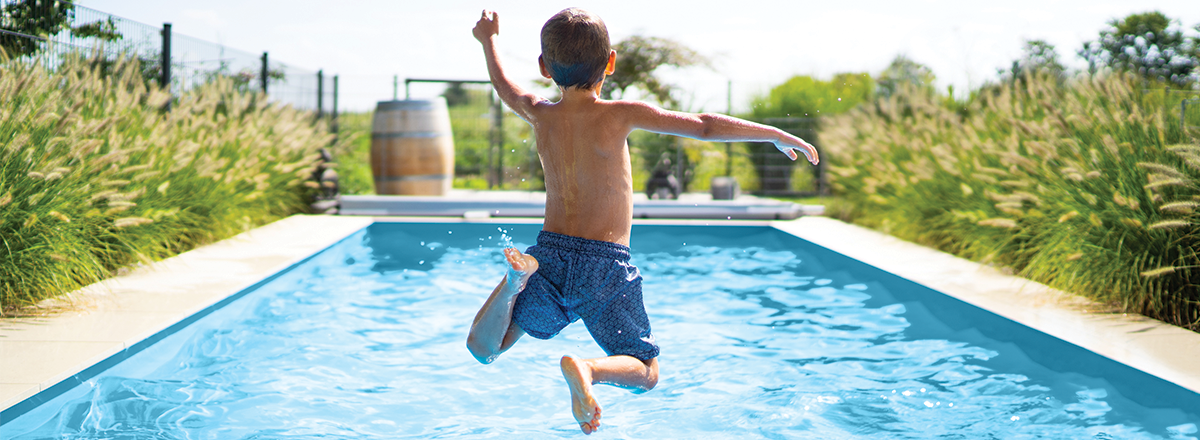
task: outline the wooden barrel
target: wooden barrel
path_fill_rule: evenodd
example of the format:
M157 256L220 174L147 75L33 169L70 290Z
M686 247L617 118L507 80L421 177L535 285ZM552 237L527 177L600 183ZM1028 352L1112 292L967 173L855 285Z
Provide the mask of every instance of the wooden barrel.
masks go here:
M443 97L430 100L383 101L378 103L373 119L372 140L370 153L376 193L382 195L445 195L450 191L454 169L454 148L448 109Z

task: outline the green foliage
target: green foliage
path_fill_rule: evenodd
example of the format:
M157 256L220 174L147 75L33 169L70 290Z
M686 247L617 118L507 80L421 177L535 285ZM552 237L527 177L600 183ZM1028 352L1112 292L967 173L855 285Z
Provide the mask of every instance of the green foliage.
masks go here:
M115 21L111 15L106 20L89 23L77 26L72 28L71 32L73 36L81 38L95 38L104 41L110 42L122 39L124 36L117 31Z
M670 107L678 107L678 102L671 94L675 87L662 81L653 73L661 66L685 67L709 65L709 61L695 51L677 42L663 38L638 36L634 35L612 46L617 53L617 60L614 73L606 79L601 94L603 99L614 99L614 92L617 98L623 97L626 90L633 86L652 96L661 104Z
M1200 36L1185 37L1180 29L1171 27L1172 20L1159 11L1137 14L1132 14L1120 20L1115 19L1109 22L1109 28L1101 31L1098 40L1086 42L1078 53L1088 61L1090 71L1095 72L1102 66L1136 73L1144 78L1184 86L1190 85L1198 80L1198 74L1195 70L1200 64ZM1200 24L1196 29L1200 33Z
M1063 86L1046 72L975 94L965 113L918 89L906 86L890 97L835 118L820 132L834 190L847 205L837 208L837 215L903 238L1013 271L1026 277L1195 330L1200 330L1200 202L1200 145L1186 143L1186 135L1158 103L1162 98L1142 91L1133 77L1117 75L1076 79Z
M341 113L338 117L338 131L339 142L330 151L338 173L340 193L352 195L374 195L374 183L370 160L371 128L373 120L373 112L360 112L358 113Z
M320 154L316 153L332 140L321 124L312 124L312 114L268 103L263 95L239 93L231 80L219 79L179 96L168 113L162 110L171 95L144 82L136 61L119 62L105 74L78 57L52 72L37 64L7 62L0 80L0 310L5 314L100 280L122 267L163 258L233 235L289 215L306 211L316 183L310 180Z
M36 37L47 37L55 35L66 29L69 22L74 18L74 4L61 0L12 0L6 2L0 10L0 28ZM7 36L0 39L0 47L11 57L15 58L35 54L41 47L41 42L31 39Z
M761 121L770 118L794 117L798 118L813 117L843 113L871 99L873 95L875 84L867 73L838 73L829 81L820 80L810 76L798 75L773 88L764 96L753 98L750 118Z

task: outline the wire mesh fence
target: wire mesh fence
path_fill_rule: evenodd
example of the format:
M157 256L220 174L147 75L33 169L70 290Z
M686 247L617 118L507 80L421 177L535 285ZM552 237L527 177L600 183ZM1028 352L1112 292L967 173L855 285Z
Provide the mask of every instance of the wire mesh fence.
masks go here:
M0 0L0 47L11 62L35 62L54 72L71 55L112 62L121 57L134 57L141 61L144 78L158 84L167 84L176 96L221 77L232 79L237 87L248 92L265 91L271 101L313 111L317 117L328 116L336 132L339 77L305 69L272 59L267 52L252 53L173 32L169 23L156 27L61 0ZM449 105L455 148L455 188L544 190L544 177L531 127L500 103L487 82L452 80L410 80L356 77L355 81L381 82L376 100L445 97ZM714 177L733 176L744 191L775 196L800 196L825 193L821 170L789 161L770 144L711 143L639 132L629 138L635 189L641 191L656 170L674 175L685 191L707 192ZM765 121L815 143L816 121L797 118ZM1192 110L1200 110L1200 104L1193 104Z
M455 149L455 172L454 187L469 189L544 190L543 176L531 128L500 102L493 92L490 82L479 80L427 79L406 79L395 82L394 96L400 99L428 99L441 96L447 101Z
M319 113L332 108L336 91L335 78L269 59L268 53L255 54L172 32L169 22L157 27L61 0L0 0L0 47L10 61L39 63L51 71L58 69L69 57L80 56L93 60L113 62L122 57L135 57L142 63L143 77L159 85L168 84L173 95L180 95L194 87L210 82L221 76L232 78L240 89L266 91L270 100Z

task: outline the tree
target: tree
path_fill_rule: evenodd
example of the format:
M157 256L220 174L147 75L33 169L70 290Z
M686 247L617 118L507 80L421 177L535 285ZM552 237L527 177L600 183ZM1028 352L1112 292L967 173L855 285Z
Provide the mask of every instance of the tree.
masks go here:
M1090 72L1094 73L1103 67L1134 72L1148 79L1172 83L1185 86L1198 80L1196 69L1200 64L1200 37L1185 37L1180 29L1171 25L1176 21L1157 11L1139 14L1132 14L1120 20L1110 20L1108 29L1101 30L1098 40L1086 42L1077 54L1088 61Z
M709 60L695 51L677 42L663 38L638 36L634 35L612 46L617 53L617 60L614 73L606 79L600 95L606 99L614 99L614 91L619 97L623 97L626 90L631 87L635 87L649 94L660 103L669 107L678 107L678 102L671 94L675 87L664 82L655 75L655 71L661 66L687 67L696 66L709 66Z
M1059 61L1055 46L1043 40L1027 40L1024 44L1022 57L1013 61L1010 69L997 69L1003 82L1016 82L1031 74L1047 74L1059 80L1060 84L1065 78L1065 68Z
M36 37L47 37L55 35L66 29L74 17L74 4L59 0L8 0L0 11L0 29ZM0 47L12 58L35 54L41 47L38 40L9 34L0 39Z
M894 95L903 84L910 84L920 90L924 90L931 94L935 93L933 83L936 78L931 69L908 58L904 55L898 55L876 80L878 97L886 98Z

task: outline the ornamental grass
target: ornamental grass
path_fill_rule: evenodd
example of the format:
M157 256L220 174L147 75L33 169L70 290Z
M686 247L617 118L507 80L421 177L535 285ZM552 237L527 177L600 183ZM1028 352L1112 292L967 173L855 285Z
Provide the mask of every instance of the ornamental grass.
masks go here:
M308 182L318 162L320 149L333 140L322 124L314 124L312 113L270 103L263 94L240 91L232 79L218 77L175 98L144 80L136 60L96 63L78 56L51 70L34 63L3 61L0 65L0 310L5 315L34 313L39 302L103 279L121 269L162 259L306 210L315 184Z
M983 88L964 104L912 89L831 119L820 134L831 164L830 183L845 203L842 216L854 222L1012 272L1024 277L1193 330L1200 330L1200 216L1200 148L1179 124L1178 106L1163 102L1164 92L1142 89L1142 83L1128 76L1080 77L1063 82L1050 76L1030 75L1008 84Z

